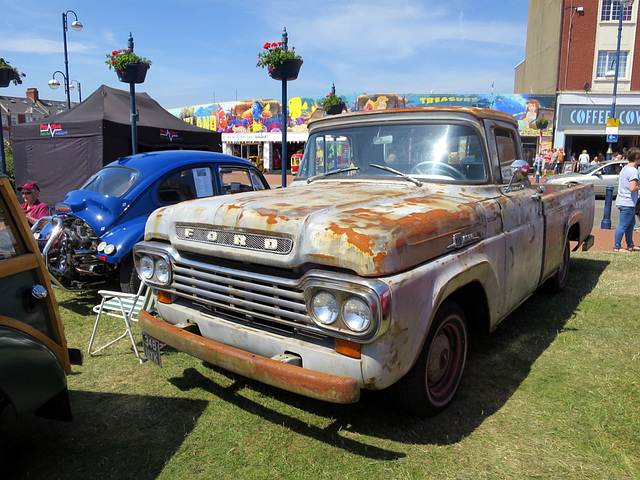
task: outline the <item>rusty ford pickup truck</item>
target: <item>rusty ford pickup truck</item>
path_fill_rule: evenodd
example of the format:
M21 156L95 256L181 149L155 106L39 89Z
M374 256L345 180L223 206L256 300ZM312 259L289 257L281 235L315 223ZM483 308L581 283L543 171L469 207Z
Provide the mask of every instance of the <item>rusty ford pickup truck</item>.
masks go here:
M594 187L539 186L529 183L516 122L511 116L496 111L468 108L407 108L330 116L310 123L309 138L297 176L290 188L194 200L154 211L146 225L144 241L136 245L134 253L138 274L157 294L158 317L142 312L140 322L147 356L160 364L159 341L225 369L312 398L339 403L357 402L361 390L392 388L399 405L419 415L433 415L449 405L460 384L471 333L492 330L542 284L559 292L568 280L570 250L593 245Z

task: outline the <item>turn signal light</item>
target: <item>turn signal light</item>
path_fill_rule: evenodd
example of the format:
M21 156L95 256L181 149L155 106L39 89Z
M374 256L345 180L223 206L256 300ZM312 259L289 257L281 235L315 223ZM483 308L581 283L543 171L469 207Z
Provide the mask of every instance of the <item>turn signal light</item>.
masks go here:
M171 304L172 302L170 293L165 291L159 290L157 292L157 301L160 303L167 304Z
M361 344L347 340L335 338L335 352L357 359L361 358Z

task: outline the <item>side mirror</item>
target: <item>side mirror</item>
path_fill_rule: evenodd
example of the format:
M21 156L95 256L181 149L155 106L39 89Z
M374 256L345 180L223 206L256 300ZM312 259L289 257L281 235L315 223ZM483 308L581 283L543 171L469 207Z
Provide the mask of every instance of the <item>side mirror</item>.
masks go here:
M528 184L528 175L530 170L530 166L527 161L521 160L516 160L510 165L510 169L512 173L512 177L505 191L509 192L514 181L519 181L526 180Z
M530 170L530 166L527 161L521 160L515 160L510 166L512 174L515 179L520 180L527 178ZM512 178L512 183L514 178Z

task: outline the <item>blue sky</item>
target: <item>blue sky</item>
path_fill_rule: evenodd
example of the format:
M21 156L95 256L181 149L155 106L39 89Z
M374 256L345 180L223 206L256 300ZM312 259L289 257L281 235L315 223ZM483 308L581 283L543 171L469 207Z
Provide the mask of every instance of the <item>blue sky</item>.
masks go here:
M55 70L64 71L62 31L62 11L73 10L84 27L79 33L70 28L67 34L70 78L80 82L84 99L103 84L124 90L129 90L104 63L106 53L126 46L130 31L133 35L135 52L153 62L144 84L137 86L137 92L146 92L166 109L224 101L281 98L281 82L270 79L264 69L256 68L257 55L264 43L280 41L284 26L289 34L289 43L304 60L299 79L288 84L288 96L323 96L335 82L337 94L368 93L491 93L492 83L496 94L513 93L514 67L524 59L525 51L528 1L426 0L305 0L221 1L215 0L87 1L0 0L0 55L27 75L22 85L7 87L0 93L11 96L25 96L26 87L37 87L41 98L65 101L64 89L51 90L47 84ZM77 89L71 92L72 101L78 101ZM69 25L76 18L69 12Z

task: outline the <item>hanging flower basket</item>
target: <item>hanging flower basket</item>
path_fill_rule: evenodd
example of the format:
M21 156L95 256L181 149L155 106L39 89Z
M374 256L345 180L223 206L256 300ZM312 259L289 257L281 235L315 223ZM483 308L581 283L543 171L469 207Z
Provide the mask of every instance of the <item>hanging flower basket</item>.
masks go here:
M16 85L22 84L22 77L25 77L26 75L10 65L4 58L0 58L0 87L8 87L11 82L12 82Z
M132 83L139 84L144 82L147 72L149 68L149 64L145 63L131 63L126 66L124 70L117 70L116 73L120 81L124 83Z
M332 105L327 111L326 110L327 114L332 115L341 114L345 106L345 104L344 103L340 103L336 105Z
M280 65L274 66L272 70L269 71L269 75L276 80L285 80L289 81L297 79L303 60L299 59L290 59L288 60L284 60Z
M12 72L12 68L0 68L0 87L8 87L11 81L11 77L10 76Z
M116 50L106 55L107 59L105 62L109 68L115 71L120 81L126 83L143 83L145 79L147 71L151 65L151 61L143 57L139 56L129 49Z

